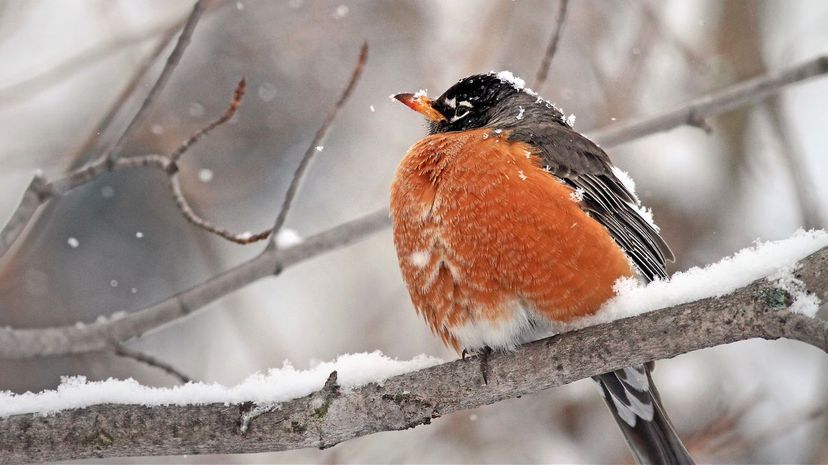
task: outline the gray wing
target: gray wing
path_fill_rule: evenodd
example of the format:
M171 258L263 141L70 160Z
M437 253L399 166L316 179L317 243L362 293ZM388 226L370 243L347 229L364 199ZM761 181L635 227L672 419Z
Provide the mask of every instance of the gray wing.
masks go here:
M667 277L665 262L674 258L671 250L655 228L639 214L636 207L640 207L640 202L613 173L611 161L605 152L590 140L563 124L546 123L515 128L509 139L525 142L537 148L547 170L583 194L582 206L589 215L605 227L613 238L631 259L643 276L650 280Z

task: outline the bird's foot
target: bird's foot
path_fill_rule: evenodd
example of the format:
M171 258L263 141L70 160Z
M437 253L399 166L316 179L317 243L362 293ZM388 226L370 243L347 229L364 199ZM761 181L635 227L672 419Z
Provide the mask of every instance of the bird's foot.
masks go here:
M490 347L486 346L479 352L480 362L480 368L482 377L485 385L488 385L489 369L489 357L493 350Z

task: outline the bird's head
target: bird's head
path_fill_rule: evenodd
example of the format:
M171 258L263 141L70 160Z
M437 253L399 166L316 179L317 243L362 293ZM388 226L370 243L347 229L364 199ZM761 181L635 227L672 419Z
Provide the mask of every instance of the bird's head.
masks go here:
M524 87L524 82L507 71L497 73L477 74L461 79L436 99L430 99L422 91L415 94L408 93L398 94L393 97L426 117L429 123L429 133L437 133L470 130L486 127L491 128L508 129L524 123L537 122L550 118L558 122L562 122L562 116L559 111L532 91Z

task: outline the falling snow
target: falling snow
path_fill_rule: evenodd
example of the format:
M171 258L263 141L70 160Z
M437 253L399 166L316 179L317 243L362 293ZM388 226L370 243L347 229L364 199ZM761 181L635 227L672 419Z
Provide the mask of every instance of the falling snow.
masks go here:
M190 106L188 112L190 116L195 117L200 117L204 115L205 114L205 110L203 105L199 103L195 102L193 102Z
M103 198L112 198L115 194L115 190L112 186L106 185L101 187L101 194Z
M316 146L315 149L316 151L321 152L324 150L324 146L320 145L318 146Z
M258 96L262 101L266 102L270 102L276 97L277 93L277 89L271 82L265 82L260 84L257 91Z
M199 170L198 175L199 180L204 183L209 183L213 178L214 174L212 170L206 168L202 168L204 169Z
M144 236L143 232L139 231L138 230L135 234L135 237L139 239L143 238Z
M334 11L333 15L334 19L341 19L348 15L349 11L349 7L346 5L339 5Z
M79 245L79 240L74 237L69 237L67 240L68 245L72 248L77 248Z

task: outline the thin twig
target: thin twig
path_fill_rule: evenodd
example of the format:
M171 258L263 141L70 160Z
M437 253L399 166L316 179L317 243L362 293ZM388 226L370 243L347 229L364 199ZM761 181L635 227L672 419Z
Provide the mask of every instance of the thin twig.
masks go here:
M555 27L551 36L540 66L536 75L536 78L533 87L540 92L547 78L552 60L556 52L561 37L565 22L568 6L568 0L559 0L559 7Z
M122 344L114 344L114 353L119 356L131 359L150 366L157 368L178 379L180 382L185 384L194 380L171 365L159 359L136 350L131 349Z
M255 233L235 233L213 224L197 215L184 196L180 186L179 178L177 173L174 173L169 176L169 186L176 205L186 220L190 223L199 228L236 244L245 245L260 241L269 237L273 230L269 229Z
M87 154L91 151L96 142L106 131L110 126L119 112L123 109L126 101L135 91L142 80L152 67L158 57L167 47L174 38L176 33L183 20L177 23L175 28L170 28L158 42L154 48L138 66L129 82L127 84L113 101L106 113L77 150L69 157L70 163L74 163L80 160L86 159Z
M368 45L365 41L361 47L358 60L352 72L351 78L339 99L334 105L330 112L316 133L295 171L292 179L284 197L281 207L274 223L273 232L269 246L272 247L276 245L275 239L283 226L308 167L315 155L322 150L324 142L332 124L354 89L361 75L367 59Z
M224 113L218 118L194 134L177 148L169 157L172 163L177 163L181 156L194 144L214 129L230 120L235 114L241 104L246 88L246 81L243 77L238 83L235 89L233 97L230 104Z
M116 141L102 154L100 159L110 162L117 158L119 152L122 146L131 132L132 128L141 120L148 109L166 85L170 77L180 61L189 43L196 26L204 10L203 0L197 0L194 5L174 48L170 54L158 78L135 114Z
M178 161L190 148L213 130L231 119L235 114L242 102L246 87L246 82L243 77L236 86L231 103L221 116L198 131L180 145L168 158L166 170L169 176L169 186L173 197L178 208L187 221L199 228L235 243L243 245L248 244L266 239L271 233L271 228L257 233L235 233L215 225L202 218L192 209L182 191L178 175Z
M706 118L732 110L746 104L763 100L789 84L828 73L828 55L816 58L780 71L774 72L745 81L684 104L671 111L666 112L654 117L647 117L618 124L587 134L595 141L606 146L612 146L685 125L699 126Z
M0 258L8 250L24 230L39 207L43 202L51 196L46 179L40 173L36 173L23 193L21 200L4 227L0 232Z

